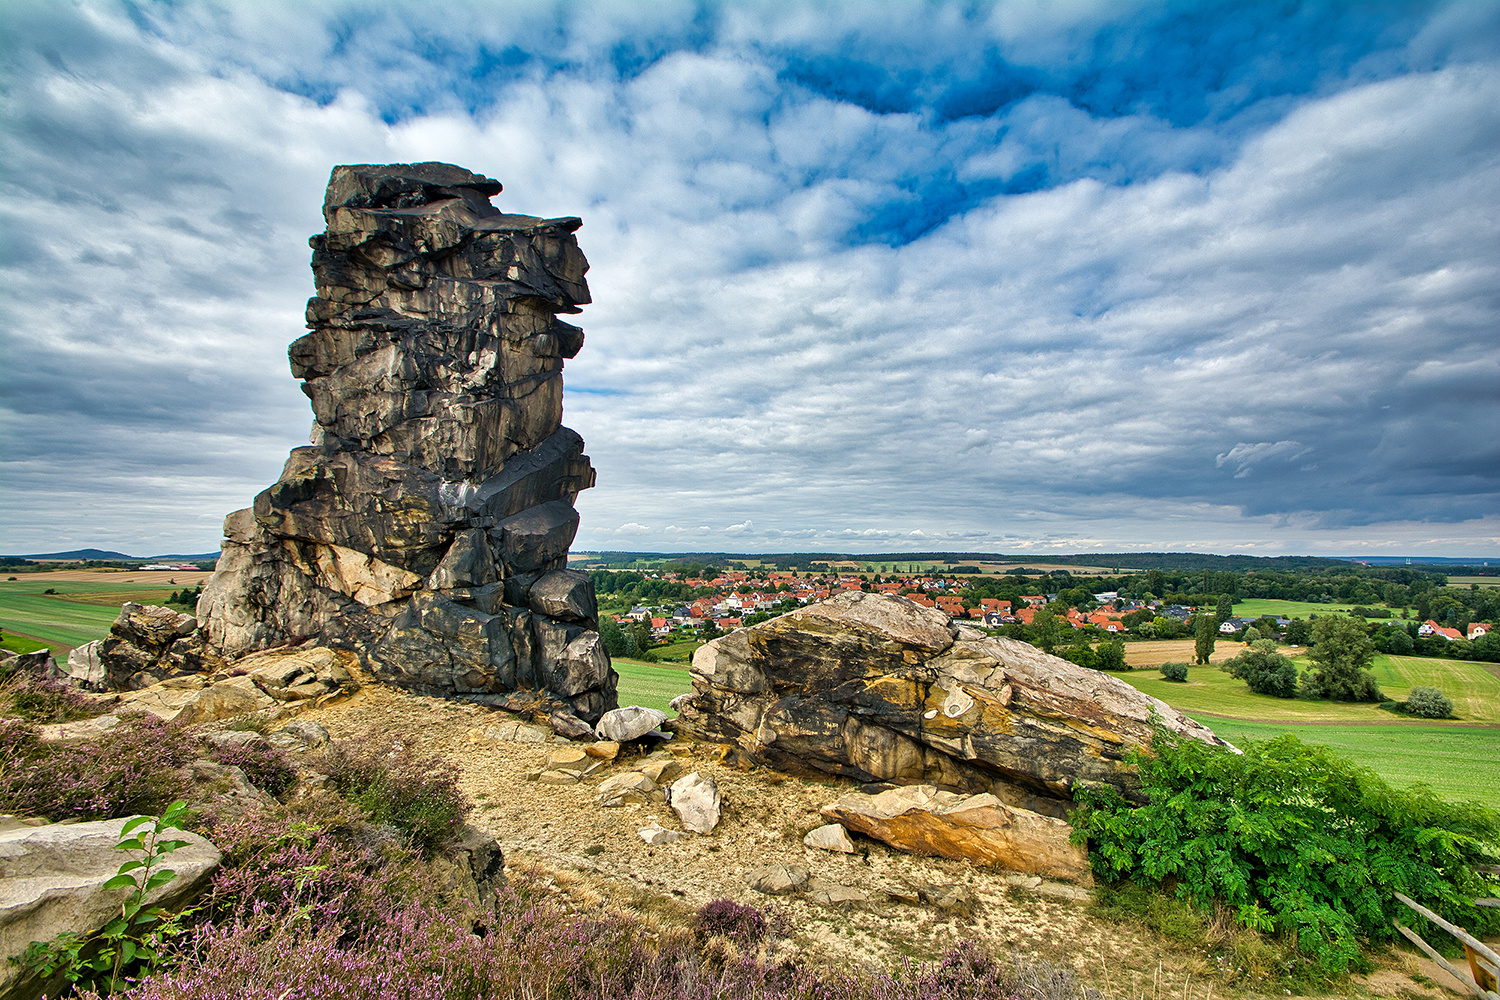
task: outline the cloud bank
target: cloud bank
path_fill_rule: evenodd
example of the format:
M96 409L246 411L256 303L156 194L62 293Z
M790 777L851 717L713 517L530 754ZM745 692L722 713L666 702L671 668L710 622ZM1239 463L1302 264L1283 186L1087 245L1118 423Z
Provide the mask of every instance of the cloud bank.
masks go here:
M582 495L579 548L777 551L1197 549L1211 551L1500 555L1500 218L1500 17L1490 5L1411 6L1389 11L1306 4L1290 15L1256 5L536 5L521 13L477 4L167 5L11 6L4 14L0 142L4 296L0 550L28 551L89 545L143 552L211 549L222 517L269 483L312 419L284 360L311 288L306 246L333 163L444 159L502 179L506 211L581 216L595 302L580 318L589 342L567 370L566 421L587 439L601 486Z

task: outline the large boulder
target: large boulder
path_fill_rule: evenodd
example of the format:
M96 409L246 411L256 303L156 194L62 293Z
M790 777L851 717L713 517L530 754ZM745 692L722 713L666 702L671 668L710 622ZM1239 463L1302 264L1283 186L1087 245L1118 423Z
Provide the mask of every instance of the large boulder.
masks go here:
M117 915L129 889L103 890L103 884L115 875L119 866L139 853L116 850L126 818L95 822L25 827L0 832L0 996L25 1000L39 995L45 984L26 969L2 959L21 954L31 941L48 941L65 930L89 935ZM148 904L174 908L196 897L220 862L220 852L210 841L190 832L173 830L172 837L188 843L168 856L169 866L178 876L147 895Z
M928 784L893 788L874 795L852 792L822 810L824 815L851 829L915 854L967 860L1035 874L1087 882L1091 879L1087 852L1068 840L1073 829L1064 821L1027 810L1009 807L990 794L965 795L939 790Z
M506 707L518 691L550 698L559 729L581 732L615 705L615 674L597 634L593 591L586 577L566 572L567 552L579 524L574 499L595 480L581 437L561 425L562 365L582 348L583 331L557 317L588 304L587 263L573 235L581 220L505 214L490 203L501 183L447 163L335 166L322 207L328 229L312 239L316 295L307 304L308 333L289 346L289 360L316 417L312 444L292 451L278 481L225 520L221 557L196 609L210 645L227 657L306 642L355 652L375 678L419 692Z
M109 636L97 644L89 643L76 661L70 656L67 670L68 678L83 688L124 691L140 689L169 678L215 670L224 665L224 659L209 644L195 617L166 607L126 602L112 625Z
M850 592L710 642L693 655L693 696L679 702L678 732L733 745L754 761L787 770L813 769L862 781L933 785L956 793L990 793L1005 804L1065 819L1076 787L1088 784L1112 785L1128 796L1140 796L1138 777L1124 758L1131 749L1148 745L1157 724L1188 738L1221 743L1209 730L1111 675L1078 666L1018 641L1001 638L957 638L945 615L893 595Z

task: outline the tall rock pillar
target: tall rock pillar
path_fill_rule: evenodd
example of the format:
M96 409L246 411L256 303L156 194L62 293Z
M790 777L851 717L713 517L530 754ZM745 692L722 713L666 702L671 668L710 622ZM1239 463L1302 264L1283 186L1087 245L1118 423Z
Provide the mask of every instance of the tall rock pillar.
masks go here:
M502 184L450 164L335 166L324 199L326 232L310 239L317 294L307 304L308 333L289 346L290 364L316 414L312 445L292 450L279 481L226 519L222 554L196 610L210 640L226 657L305 640L356 651L378 679L423 693L511 706L538 691L589 723L616 705L615 675L598 632L594 591L587 575L566 569L567 552L578 526L575 496L595 482L580 436L562 425L562 363L583 345L583 331L557 317L589 302L585 259L572 235L582 221L503 214L489 202Z

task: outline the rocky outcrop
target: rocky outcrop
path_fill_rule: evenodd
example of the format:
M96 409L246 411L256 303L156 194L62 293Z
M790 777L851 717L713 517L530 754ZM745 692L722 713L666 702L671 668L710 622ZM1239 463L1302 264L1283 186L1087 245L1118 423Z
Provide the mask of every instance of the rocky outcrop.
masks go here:
M0 833L0 996L21 998L39 995L44 985L24 967L4 961L5 957L20 955L31 941L48 941L64 930L90 935L117 914L130 890L102 888L131 855L115 849L127 817L97 822L20 827ZM220 852L207 840L188 831L172 830L172 836L187 843L172 853L168 865L178 875L147 895L147 903L171 909L197 895L220 862Z
M734 746L753 760L787 770L814 769L867 782L921 783L964 794L990 793L1006 805L1064 819L1076 786L1108 783L1131 797L1140 795L1136 774L1123 758L1130 749L1148 744L1155 724L1207 742L1220 742L1210 731L1112 676L1043 653L1026 643L1000 638L958 638L944 614L891 595L848 593L709 642L693 656L693 696L678 702L677 731Z
M214 670L225 665L217 650L211 648L195 617L166 607L126 602L111 627L109 637L78 658L76 671L73 657L69 658L69 674L80 686L111 690L129 690L140 689L168 678Z
M824 815L851 829L915 854L970 860L1025 872L1087 882L1092 879L1086 850L1069 842L1072 829L1065 821L1026 810L1007 806L991 794L964 795L943 791L926 784L893 788L875 795L848 793L822 811Z
M278 482L225 520L222 554L197 608L211 645L228 658L312 638L320 645L355 651L376 678L422 693L510 707L514 692L540 692L557 703L552 713L561 729L584 732L566 717L593 722L615 705L615 675L598 633L593 587L587 575L566 570L567 552L579 523L573 499L595 481L579 435L561 425L562 364L582 347L583 331L557 318L590 301L584 274L588 265L573 236L581 221L504 214L489 203L500 183L449 164L336 166L322 207L328 230L311 240L317 293L307 306L308 333L290 346L289 360L316 415L311 446L293 450Z

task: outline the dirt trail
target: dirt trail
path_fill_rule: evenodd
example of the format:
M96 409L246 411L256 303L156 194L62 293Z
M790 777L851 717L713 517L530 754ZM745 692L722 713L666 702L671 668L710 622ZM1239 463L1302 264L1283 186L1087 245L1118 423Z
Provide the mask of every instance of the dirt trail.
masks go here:
M1076 968L1082 981L1112 998L1254 996L1229 984L1210 956L1185 951L1136 926L1099 919L1085 901L1061 897L1071 890L1047 883L1028 889L1017 876L956 861L908 856L861 838L857 855L834 854L805 847L801 835L824 822L818 810L854 786L840 780L806 780L756 768L740 769L720 762L711 745L668 745L685 770L712 775L725 799L724 818L713 834L655 847L646 845L636 832L654 822L669 830L682 829L670 807L654 803L605 809L595 805L599 782L632 766L624 757L575 785L542 785L526 777L541 769L554 743L514 743L488 736L515 716L370 685L348 700L307 714L339 739L359 739L373 733L395 733L426 752L440 753L460 770L463 789L475 805L470 820L498 838L510 867L535 866L581 908L611 905L680 927L705 901L728 898L780 913L792 931L782 947L836 963L889 967L904 959L931 960L962 939L973 938L997 955L1026 954ZM776 864L804 864L816 878L874 892L878 901L831 909L797 897L767 897L747 887L744 873ZM969 915L948 914L929 906L889 902L877 890L907 886L913 881L967 887L978 903ZM1365 995L1415 997L1451 995L1424 985L1408 973L1425 971L1417 961L1394 955L1386 967L1354 984Z

